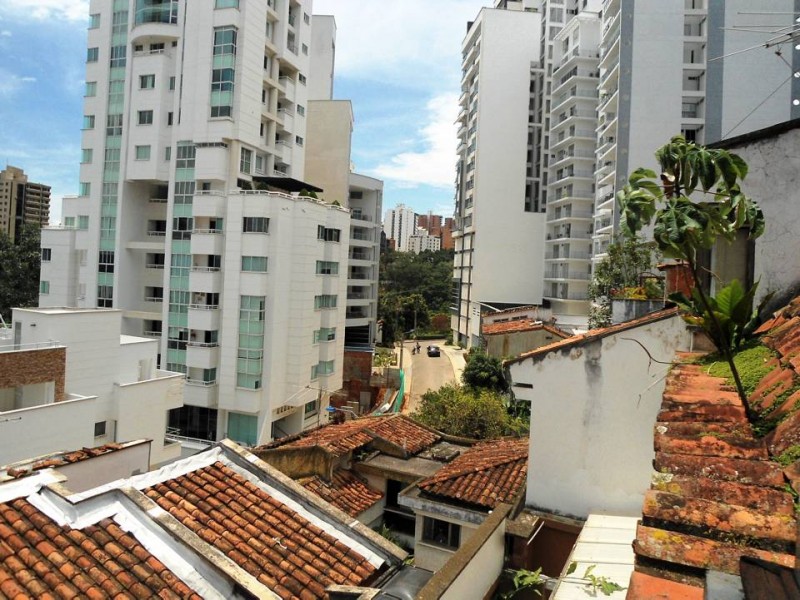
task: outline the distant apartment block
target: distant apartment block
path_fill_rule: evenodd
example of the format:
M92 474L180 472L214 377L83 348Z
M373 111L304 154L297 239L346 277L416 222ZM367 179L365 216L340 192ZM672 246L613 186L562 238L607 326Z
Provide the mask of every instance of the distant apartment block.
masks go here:
M430 235L439 238L440 242L440 248L444 250L452 250L454 247L453 235L454 219L450 217L445 218L440 215L435 215L430 212L426 214L417 216L417 227L424 230Z
M418 229L418 233L409 237L409 252L416 254L426 251L437 251L441 249L441 241L439 237L428 234L424 229Z
M387 210L384 216L383 229L390 244L397 251L405 252L408 251L408 239L416 232L417 224L417 216L412 209L402 204L398 204L395 208Z
M12 241L16 240L23 225L28 224L35 224L42 228L49 224L50 186L29 181L22 169L8 165L5 170L0 171L0 232L6 233Z

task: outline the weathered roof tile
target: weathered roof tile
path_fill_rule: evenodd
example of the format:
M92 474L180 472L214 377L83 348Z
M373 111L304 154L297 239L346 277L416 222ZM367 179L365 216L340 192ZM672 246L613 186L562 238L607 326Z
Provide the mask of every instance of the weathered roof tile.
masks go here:
M383 497L383 493L369 486L367 482L351 471L340 469L334 472L331 482L327 482L318 476L307 477L299 479L298 482L310 491L355 518L376 504Z

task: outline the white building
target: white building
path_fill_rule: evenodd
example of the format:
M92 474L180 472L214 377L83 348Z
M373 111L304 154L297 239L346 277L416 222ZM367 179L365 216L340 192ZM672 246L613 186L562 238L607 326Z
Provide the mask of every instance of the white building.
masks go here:
M120 334L123 312L111 309L38 308L13 310L12 338L0 340L0 450L0 465L49 453L145 438L152 440L149 462L152 467L180 457L180 445L165 439L168 411L183 406L183 374L159 370L157 366L158 340Z
M408 250L413 253L418 254L424 251L438 251L441 247L441 240L439 236L430 235L424 230L418 228L417 233L409 237Z
M416 232L417 224L417 216L412 209L402 204L398 204L394 209L388 209L385 214L383 224L383 230L388 240L394 240L394 249L403 252L408 251L408 238Z
M509 10L484 7L469 28L462 46L462 90L458 120L458 149L454 241L455 245L454 274L456 296L451 326L458 341L470 346L480 337L480 313L484 304L499 308L542 303L545 208L535 187L532 153L537 152L539 145L532 126L534 93L531 89L531 64L538 64L540 55L541 15L531 3L508 2Z
M80 196L64 204L65 229L45 231L42 247L59 249L42 268L42 305L111 306L123 310L123 333L161 337L161 365L187 375L186 406L170 414L170 426L186 439L213 440L227 436L249 445L267 441L274 435L292 434L322 418L317 399L328 400L319 390L337 390L341 381L350 216L345 208L298 196L298 191L322 191L304 182L311 33L311 0L254 0L193 4L179 0L157 3L134 0L110 3L91 1Z

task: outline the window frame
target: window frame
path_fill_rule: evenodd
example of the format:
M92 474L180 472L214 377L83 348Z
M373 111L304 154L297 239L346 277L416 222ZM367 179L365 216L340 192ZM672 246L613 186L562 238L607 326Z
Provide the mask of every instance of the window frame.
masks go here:
M156 78L155 74L143 74L139 76L139 90L148 90L155 89Z
M461 544L461 525L433 517L423 516L422 533L420 541L424 543L445 549L455 551L459 549ZM441 534L441 526L445 526L446 530L443 542ZM455 544L453 543L455 538Z
M151 145L135 145L135 161L149 161L151 158Z
M152 125L154 118L154 111L151 109L137 111L137 125Z
M242 227L242 233L254 233L269 234L269 228L270 220L268 217L252 216L243 216ZM255 226L259 224L263 224L263 229Z

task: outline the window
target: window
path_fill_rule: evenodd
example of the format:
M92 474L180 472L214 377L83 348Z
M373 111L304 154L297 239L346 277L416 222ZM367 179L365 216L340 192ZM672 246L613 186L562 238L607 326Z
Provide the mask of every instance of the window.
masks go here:
M316 344L322 342L334 341L336 338L336 328L323 328L314 331L313 338L313 343Z
M298 75L298 80L300 84L305 85L306 85L307 81L307 79L305 75L301 74Z
M319 400L315 399L305 404L304 409L304 417L308 418L315 415L319 413Z
M100 251L98 261L98 272L103 273L114 273L114 251Z
M335 242L339 242L341 230L337 229L327 228L321 225L318 228L318 239L326 241Z
M228 412L228 424L227 437L235 441L252 446L256 445L257 441L257 416L237 413L233 412ZM217 0L218 4L220 0Z
M265 166L266 162L266 157L261 154L256 154L255 159L255 169L256 173L264 173ZM263 128L263 122L262 125Z
M212 69L211 100L211 117L230 117L232 113L233 95L235 71L231 64ZM225 58L221 54L220 58Z
M126 46L122 45L118 46L113 46L111 49L110 68L126 67Z
M298 146L302 146L304 145L304 141L303 137L297 136L296 137L295 141Z
M149 46L150 53L159 53L164 51L165 49L165 45L162 41L158 43L151 43Z
M94 425L94 437L102 437L106 435L106 420L101 422L96 422Z
M237 29L232 26L225 26L223 27L216 27L214 30L214 42L213 53L215 56L229 54L236 55Z
M87 62L97 62L99 59L99 48L97 47L87 48Z
M51 256L52 250L49 248L42 248L41 251L41 261L44 262L50 262L51 260Z
M97 89L97 82L91 82L87 81L85 84L85 97L95 97Z
M93 149L81 149L81 163L88 164L92 162L93 158Z
M309 48L308 45L303 43L302 45L301 43L301 48L302 54L307 55L308 55Z
M153 110L143 110L138 112L138 125L153 125Z
M91 14L89 18L89 22L88 29L95 29L99 28L100 24L100 14Z
M305 108L303 105L299 105L299 103L296 108L297 113L298 115L303 116L305 115Z
M269 225L269 219L265 217L243 217L243 232L268 233Z
M78 215L78 229L81 230L88 230L89 226L89 216L87 215Z
M168 87L169 91L174 91L176 86L176 77L174 76L170 76L169 79Z
M107 117L107 125L106 136L121 136L122 132L123 114L109 114ZM106 162L119 162L119 149L113 150L116 154L115 160L110 160L112 149L106 149Z
M75 226L75 217L73 216L65 216L64 219L64 227L68 229L76 227Z
M339 271L339 263L330 261L316 261L316 274L321 275L338 275Z
M308 13L304 13L303 15L304 23L306 24L310 24L310 16Z
M40 283L39 293L43 295L49 294L50 288L50 286L49 281L45 281L43 279Z
M240 171L244 173L251 173L252 159L253 153L250 149L242 148L240 158Z
M325 309L336 308L337 304L337 295L319 295L314 297L314 309Z
M148 74L144 75L139 75L139 85L140 89L154 89L155 85L155 74Z
M252 389L260 389L262 374L265 310L265 296L240 296L238 353L237 364L237 386Z
M239 8L239 0L215 0L215 9L232 8Z
M169 146L165 148L165 161L170 161L171 159L171 147Z
M251 256L241 256L241 271L246 272L260 272L264 273L267 272L268 262L267 257Z
M135 154L136 160L150 160L151 149L151 145L136 145L135 148Z
M460 544L460 525L429 517L423 517L423 523L422 540L446 548L457 549Z
M78 196L85 197L90 195L91 187L91 182L79 182L79 191Z
M321 376L326 376L332 374L334 371L334 359L329 361L322 361L316 365L312 366L311 373L311 379L314 380Z
M83 129L86 130L93 129L95 126L95 115L84 115L83 120Z
M172 126L173 124L174 114L171 110L167 115L167 126Z

